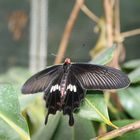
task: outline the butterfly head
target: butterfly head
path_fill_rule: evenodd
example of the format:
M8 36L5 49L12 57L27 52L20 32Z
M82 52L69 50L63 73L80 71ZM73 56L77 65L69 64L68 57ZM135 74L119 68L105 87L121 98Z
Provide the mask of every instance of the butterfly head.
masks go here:
M71 62L70 58L66 58L64 62L66 64L71 64Z

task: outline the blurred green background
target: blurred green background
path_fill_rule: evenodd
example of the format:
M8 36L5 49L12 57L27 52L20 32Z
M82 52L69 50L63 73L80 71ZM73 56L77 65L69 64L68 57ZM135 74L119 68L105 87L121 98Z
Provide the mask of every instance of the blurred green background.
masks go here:
M21 1L17 0L1 0L0 3L0 72L3 73L11 67L18 66L28 67L29 63L29 38L30 8L30 4L29 0L25 0ZM66 56L70 57L74 61L86 61L90 60L89 51L96 43L99 34L94 33L92 29L95 27L95 24L81 11L79 15L70 40L66 54ZM48 50L47 61L49 65L53 64L55 57L50 54L52 53L57 54L58 47L64 30L64 27L74 4L74 0L63 0L59 1L53 0L49 0L49 23L48 28L49 26L48 39ZM140 1L138 0L130 1L126 0L122 0L120 3L121 27L121 32L126 31L134 29L139 28L140 24L140 20L139 16L140 10ZM140 57L140 46L139 48L140 40L140 35L127 38L124 42L126 50L126 60L134 59ZM87 0L86 3L90 10L93 10L96 15L100 17L103 13L102 0ZM22 18L28 18L23 28L16 29L15 28L12 32L9 26L11 20L22 20ZM15 30L19 30L22 34L18 39L14 39L14 34ZM23 12L23 17L21 16L10 18L15 12Z

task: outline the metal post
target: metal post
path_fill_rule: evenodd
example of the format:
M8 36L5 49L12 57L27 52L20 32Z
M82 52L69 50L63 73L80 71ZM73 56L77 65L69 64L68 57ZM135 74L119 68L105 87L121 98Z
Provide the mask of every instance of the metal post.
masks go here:
M47 36L48 30L47 29L48 23L48 0L31 0L31 4L30 27L30 54L29 52L30 58L29 67L31 72L34 73L42 69L46 66L47 46Z

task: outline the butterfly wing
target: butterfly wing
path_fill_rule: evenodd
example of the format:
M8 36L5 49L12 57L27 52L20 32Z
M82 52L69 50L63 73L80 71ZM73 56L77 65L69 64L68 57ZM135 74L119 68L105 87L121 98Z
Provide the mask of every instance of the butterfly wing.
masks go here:
M80 103L81 101L84 97L85 93L85 89L83 89L78 81L73 74L72 74L70 70L65 84L65 91L63 96L61 96L61 89L62 87L61 82L64 73L60 73L58 77L53 81L51 85L48 89L49 90L45 90L45 93L44 98L46 102L46 107L48 108L48 112L46 116L45 123L45 124L47 123L49 114L55 114L57 110L63 110L63 114L66 115L66 114L69 115L69 124L71 127L74 123L73 112L76 108L80 106Z
M46 125L48 120L49 114L56 114L57 109L58 110L61 110L62 108L62 103L61 98L60 87L61 79L63 75L63 73L60 73L58 77L53 81L50 87L46 90L45 91L44 97L46 104L47 109L48 107L48 112L45 119L45 123Z
M130 83L130 82L126 74L117 69L105 66L94 65L90 64L72 64L71 69L72 73L75 75L76 79L80 82L83 87L83 88L88 89L102 90L107 89L115 89L127 87Z
M76 78L71 72L71 70L68 76L68 79L66 87L66 93L63 106L63 114L65 114L69 115L69 125L72 126L74 124L73 111L80 106L81 100L84 99L85 95L85 89L82 88L79 82Z
M59 75L59 74L63 72L63 70L62 65L54 65L56 66L52 66L46 69L41 71L34 75L26 81L24 85L22 87L22 93L26 94L30 93L34 93L41 92L48 89L51 84Z

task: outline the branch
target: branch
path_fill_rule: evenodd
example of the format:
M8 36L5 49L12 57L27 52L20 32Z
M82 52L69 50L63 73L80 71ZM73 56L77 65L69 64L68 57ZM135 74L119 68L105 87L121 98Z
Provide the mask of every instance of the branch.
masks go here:
M133 29L135 30L128 31L121 33L121 37L124 38L130 37L136 35L140 34L140 29Z
M104 0L103 3L105 14L106 25L107 39L107 45L108 47L112 47L113 41L113 23L112 19L113 15L113 11L112 4L110 0Z
M139 129L140 129L140 121L138 121L133 123L132 123L120 128L109 132L101 136L95 137L97 138L90 139L93 140L106 140L115 138L124 134L128 132L133 131Z
M64 56L65 50L66 52L67 45L69 41L69 39L71 35L74 24L80 11L82 4L83 6L84 0L77 0L74 6L70 16L67 22L63 35L61 42L59 47L58 54L56 57L55 62L55 64L59 64L62 60Z
M116 36L120 35L120 5L119 7L120 3L120 0L115 0L114 5L114 21L115 19L114 24L115 28L114 26L115 37Z
M91 19L97 23L99 22L99 18L91 11L90 11L86 5L84 3L81 8L82 11Z
M120 11L119 4L119 0L115 0L114 3L114 10L113 14L114 20L114 26L113 30L114 28L113 34L114 32L114 39L116 39L117 41L116 40L117 46L112 62L113 67L118 68L119 68L119 62L120 54L122 50L122 42L118 41L117 39L120 37Z

